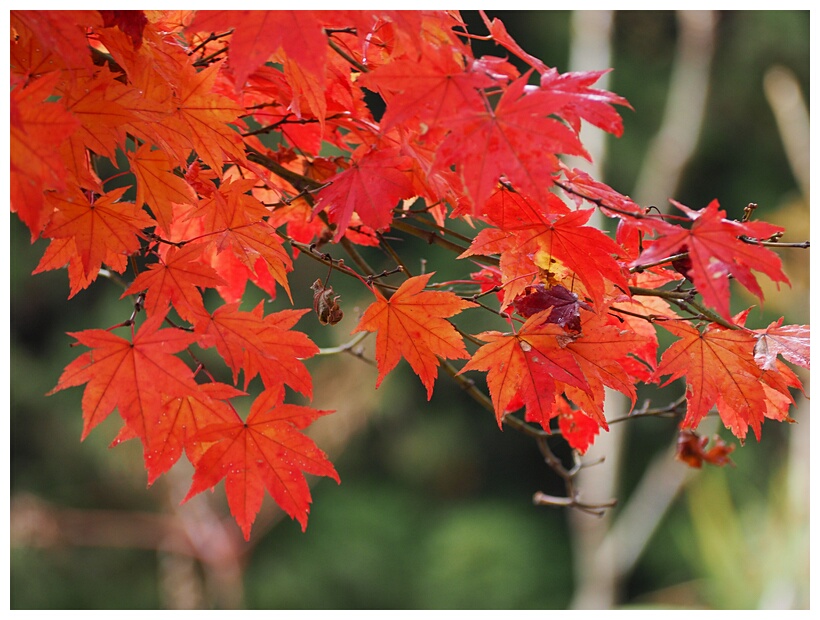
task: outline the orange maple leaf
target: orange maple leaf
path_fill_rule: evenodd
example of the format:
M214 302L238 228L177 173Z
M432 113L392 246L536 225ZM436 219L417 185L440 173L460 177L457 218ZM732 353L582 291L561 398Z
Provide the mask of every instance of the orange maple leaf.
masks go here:
M266 272L283 287L290 299L291 295L286 274L292 270L292 263L273 227L264 220L270 213L258 199L246 193L257 182L253 180L223 181L219 189L188 212L187 218L201 222L201 235L209 237L217 254L230 250L234 257L247 268L248 273L253 274L258 278L263 278ZM219 273L220 268L212 264Z
M167 154L159 150L152 150L150 144L145 143L134 153L128 153L131 169L136 178L136 204L140 206L147 203L162 229L166 232L170 231L170 227L173 220L173 208L171 203L193 205L196 201L196 194L186 181L173 173L173 165Z
M210 267L201 260L204 243L186 245L182 248L171 248L159 263L148 265L148 269L139 274L121 297L147 289L144 306L149 317L158 312L163 314L167 313L169 303L173 305L180 317L191 322L208 316L202 300L202 295L198 287L215 287L225 284L224 280Z
M161 410L163 396L184 396L196 390L192 372L175 353L184 349L196 340L195 335L173 328L159 329L166 316L162 313L158 313L146 320L130 341L104 330L94 329L69 333L79 343L92 349L71 362L64 370L56 387L48 394L86 383L82 401L84 425L82 435L83 440L93 427L105 420L116 407L133 436L146 440L151 417Z
M245 161L245 156L241 136L227 124L235 122L246 111L230 98L212 91L220 66L216 64L198 72L192 70L183 73L180 80L174 127L189 140L190 146L211 169L221 172L225 160Z
M372 289L376 299L366 310L359 323L352 333L364 331L377 332L376 349L378 372L376 387L380 385L383 379L397 364L402 356L407 360L426 388L428 401L431 397L439 363L438 357L449 359L465 359L469 357L461 337L450 322L446 319L476 305L449 292L423 291L434 272L409 278L388 300L377 289Z
M54 71L24 86L19 85L10 92L10 166L11 208L30 229L32 241L38 237L46 224L53 209L44 201L43 190L65 188L65 165L56 146L73 134L80 124L69 112L61 102L46 101L51 95L60 75Z
M58 91L62 97L61 101L80 123L80 128L71 136L72 150L82 153L86 148L94 153L115 161L117 147L124 146L126 136L124 127L133 120L133 115L109 96L116 77L105 65L93 78L86 76L77 76L70 80L63 80Z
M753 429L758 440L767 405L767 398L761 379L763 372L754 361L754 349L757 339L747 330L729 330L713 323L701 332L693 325L680 321L662 321L660 325L681 339L672 344L664 353L655 374L656 379L666 375L671 375L661 387L682 376L686 376L686 390L687 412L680 428L694 429L715 404L725 425L741 440L745 438L749 425Z
M227 400L246 394L230 385L218 383L197 384L198 389L186 395L167 398L156 415L145 445L145 464L148 475L148 485L152 484L158 476L168 471L179 459L183 451L194 466L211 444L192 440L197 432L208 425L231 422L237 414Z
M545 428L549 430L549 420L559 413L555 407L558 381L586 392L590 389L586 379L572 352L565 347L574 339L558 325L549 321L551 308L532 315L516 333L505 333L490 331L477 334L478 338L488 343L479 348L459 374L471 370L487 371L487 381L499 426L501 427L504 415L522 404L526 406L525 419L538 422Z
M267 388L288 386L310 398L312 394L312 382L310 374L301 360L315 355L320 350L305 334L289 329L311 309L285 310L263 317L263 301L251 312L238 311L239 304L227 304L217 309L211 316L195 325L195 332L199 338L198 345L205 347L215 347L233 373L233 380L237 381L239 371L243 369L246 387L251 379L259 374Z
M77 188L67 192L49 196L48 200L55 210L51 220L44 232L44 236L56 238L73 238L82 263L83 270L86 277L98 271L104 261L108 263L109 254L127 256L139 250L144 228L155 226L155 222L144 210L132 203L118 201L128 188L116 189L90 200Z
M311 439L299 432L319 417L333 412L283 403L284 390L280 388L266 389L253 403L248 418L244 422L237 414L232 421L206 426L192 438L197 442L209 442L213 444L197 462L192 484L184 501L226 479L225 489L231 512L248 540L253 522L261 506L265 489L291 518L295 518L306 529L311 497L304 473L329 477L339 482L339 476L332 464Z

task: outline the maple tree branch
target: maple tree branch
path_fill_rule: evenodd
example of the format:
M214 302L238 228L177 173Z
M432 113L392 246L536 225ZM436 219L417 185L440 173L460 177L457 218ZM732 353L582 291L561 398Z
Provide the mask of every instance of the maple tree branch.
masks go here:
M362 73L366 73L369 71L367 67L362 64L351 56L345 51L333 40L332 36L333 32L328 32L328 45L340 56L350 64Z
M391 224L391 228L407 233L423 240L430 244L434 244L457 253L461 254L469 249L439 235L434 231L426 230L415 226L403 220L394 220ZM499 265L499 259L487 256L479 255L469 257L477 262L493 266Z
M422 218L423 215L428 214L431 208L442 203L440 201L430 205L421 210L416 210L394 209L394 213L400 217L394 219L407 219L408 214L416 221L432 228L443 234L452 236L468 244L472 243L473 238L448 228L426 218Z
M228 51L230 47L226 46L194 62L193 65L195 67L201 67L209 65L218 56Z
M690 289L686 291L671 291L660 289L651 289L640 287L630 286L629 291L632 296L652 296L664 298L668 301L676 302L682 300L686 301L692 298L696 293L694 289Z
M810 241L808 240L801 242L785 242L766 240L759 240L748 237L742 234L739 239L744 242L752 245L756 245L768 247L810 249Z
M641 214L628 211L607 204L604 199L590 196L579 191L569 185L562 182L557 179L553 179L553 183L567 193L576 196L596 205L601 209L605 209L623 216L630 217L637 219L664 219L664 217L647 213Z
M308 193L322 188L325 184L290 170L286 168L271 158L246 144L247 154L248 160L261 165L270 170L288 182L298 191Z
M243 138L272 132L284 125L293 124L297 125L316 124L320 122L318 118L296 118L293 114L289 113L279 120L271 124L240 134ZM338 113L326 117L325 120L333 120L347 116L345 113ZM253 116L250 113L242 117ZM260 105L253 108L265 107Z
M381 247L394 261L397 265L399 270L404 272L408 277L412 277L412 272L406 265L402 259L389 243L383 234L377 232L377 236Z
M308 244L297 241L277 230L277 234L299 250L304 254L316 261L328 266L332 269L353 277L361 281L366 283L365 279L359 274L345 264L343 259L333 259L331 255L317 250L315 244Z
M629 273L638 273L642 272L648 268L683 259L689 256L689 252L682 252L677 254L645 264L644 264L629 268Z
M625 416L608 420L608 424L614 424L637 418L646 417L672 417L679 414L678 410L686 401L686 397L684 393L677 399L666 406L654 408L649 408L649 401L648 399L640 409L634 410Z
M98 275L107 279L115 283L119 286L125 290L128 288L128 284L117 274L108 269L104 268L99 268Z
M359 333L352 339L346 343L336 347L320 348L318 353L314 356L332 355L340 353L347 353L373 366L377 366L375 361L365 356L360 344L371 332L364 331Z
M614 507L618 502L614 499L600 503L587 503L580 500L580 494L575 483L575 477L582 468L590 465L583 465L580 461L577 451L572 451L574 463L572 468L567 469L559 458L552 452L545 437L538 437L536 441L548 466L564 480L567 493L565 497L557 497L540 492L536 492L533 497L533 503L537 505L545 505L575 508L587 513L602 517L607 509Z
M616 505L616 500L595 504L586 503L580 500L579 492L575 485L574 478L582 467L588 466L581 463L575 450L571 451L575 462L572 468L568 470L554 454L546 443L549 436L561 436L560 429L549 433L542 429L532 426L512 415L503 416L502 422L512 428L535 438L548 466L564 480L567 493L566 497L560 498L537 492L533 498L534 504L570 507L601 516L605 510ZM441 359L441 366L473 399L495 416L493 403L488 396L476 387L474 381L460 374L449 361Z
M211 32L207 37L191 50L187 53L190 57L205 47L209 43L229 35L233 33L234 29L232 28L222 33L218 33Z
M730 322L701 304L693 300L687 300L682 303L684 303L698 312L699 314L697 318L701 319L705 319L718 324L728 329L737 330L745 330L745 328Z
M503 289L503 285L496 285L489 289L483 292L477 293L468 298L469 301L477 302L478 299L484 296L495 293Z

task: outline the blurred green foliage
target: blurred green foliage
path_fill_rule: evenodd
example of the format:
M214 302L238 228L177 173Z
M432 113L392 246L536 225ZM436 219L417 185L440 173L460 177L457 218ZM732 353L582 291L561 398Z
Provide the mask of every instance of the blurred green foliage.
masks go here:
M251 608L464 608L559 609L568 606L572 590L572 552L565 512L531 506L534 491L561 494L561 483L547 470L534 443L509 430L500 433L494 419L442 377L429 404L418 380L403 363L385 381L363 425L334 460L343 483L318 482L307 533L286 519L263 535L244 566L244 604ZM110 419L81 444L80 389L68 390L46 398L64 366L76 356L64 332L113 325L131 313L115 284L102 280L67 303L67 278L61 271L30 276L47 243L30 244L28 233L15 216L10 216L10 481L12 498L29 494L60 507L163 513L178 499L162 479L147 491L139 447L133 441L110 451L106 447L117 432L116 420ZM783 548L808 586L808 562L802 575L801 545L777 529L789 436L807 429L766 423L760 444L753 439L733 454L736 468L705 472L688 498L676 501L625 587L626 604L738 607L755 606L770 574L760 567L754 580L747 575L752 562L775 561ZM797 191L761 86L764 72L776 62L796 73L807 95L809 79L809 11L721 12L706 124L697 154L687 169L678 199L696 209L715 197L736 217L749 201L761 204L760 218L768 218ZM11 608L155 608L162 605L158 554L143 549L11 546ZM610 141L605 181L625 193L631 192L647 143L660 124L677 30L674 13L629 11L616 13L611 90L628 98L636 111L624 110L625 136ZM495 12L524 49L566 72L570 14L566 12ZM623 501L638 481L656 446L674 437L674 421L640 420L630 424L624 459ZM449 255L411 239L402 243L446 279L458 275ZM310 282L326 273L314 264L298 262L291 282L297 306L310 306ZM322 330L304 319L297 327L308 331L321 347L344 342L347 332ZM355 283L333 282L354 317L354 305L367 303ZM338 358L313 365L344 364L374 383L375 372L354 358ZM328 402L357 402L358 393L327 393ZM783 312L776 306L755 318L761 326ZM807 523L782 523L808 540ZM795 307L796 321L807 321L808 296L804 291L805 307ZM248 308L262 297L249 291ZM464 13L472 25L481 23L474 13ZM760 534L752 548L749 531ZM465 324L467 332L485 328Z

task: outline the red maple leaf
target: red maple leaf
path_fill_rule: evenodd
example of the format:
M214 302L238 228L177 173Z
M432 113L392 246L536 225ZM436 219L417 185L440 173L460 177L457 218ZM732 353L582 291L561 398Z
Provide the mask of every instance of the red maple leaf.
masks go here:
M108 260L109 254L127 256L139 250L143 229L154 226L155 222L145 211L133 203L118 201L128 188L115 189L91 200L78 189L67 193L50 196L48 200L55 210L50 222L43 234L48 237L73 239L86 277L98 272L103 262L115 267Z
M686 376L686 391L687 413L680 427L694 429L715 404L724 423L739 439L744 439L750 425L758 439L767 405L766 395L760 380L763 372L756 364L754 358L755 337L747 330L732 330L713 324L701 331L692 325L681 321L663 321L660 325L681 339L672 344L663 354L655 374L656 379L667 374L671 376L661 385L666 385L680 377Z
M530 317L515 334L490 331L477 334L478 338L488 343L479 348L459 374L471 370L487 371L487 380L499 427L505 414L511 411L511 403L526 405L525 419L540 423L545 429L549 429L549 420L557 414L555 399L558 392L557 381L575 387L583 391L589 390L589 385L572 352L565 347L574 339L558 325L549 321L550 310L545 310Z
M294 60L310 74L313 80L323 85L328 41L322 29L323 23L314 11L264 11L242 10L238 11L198 11L188 30L194 32L221 33L233 28L229 50L229 59L235 75L237 92L242 89L248 75L263 64L281 47L286 55Z
M225 488L231 512L248 540L253 522L261 506L265 489L291 518L297 519L305 531L312 497L303 473L329 477L339 482L339 477L333 465L311 439L299 432L318 418L331 412L283 403L284 391L278 387L266 390L255 399L245 422L236 414L233 420L209 425L197 432L192 441L213 443L197 462L192 484L184 501L226 479Z
M558 399L559 408L561 412L558 416L558 426L561 432L562 437L566 439L568 444L582 455L585 454L589 447L593 444L595 436L600 432L601 428L598 422L587 415L582 411L572 408L562 400Z
M175 328L158 329L165 319L164 313L158 313L146 320L129 341L104 330L95 329L69 333L78 343L93 349L79 357L66 367L54 389L49 394L74 386L86 384L82 401L84 423L82 436L83 440L93 427L105 420L116 407L133 435L145 440L149 433L152 417L162 408L163 396L185 396L196 390L192 372L175 354L192 344L197 338L192 334Z
M143 31L148 21L143 10L99 10L100 14L103 19L103 27L109 27L116 26L131 39L135 48L139 48L142 44Z
M376 387L380 385L383 379L397 364L401 357L405 358L426 387L428 400L431 398L439 364L438 357L449 359L464 359L469 357L461 337L447 319L476 304L462 299L453 293L423 290L433 273L408 278L388 300L376 288L372 289L376 299L366 310L353 333L364 331L377 332L376 349L378 372Z
M330 221L336 223L337 227L333 241L337 241L344 235L355 210L364 224L376 230L388 227L392 219L392 212L398 201L414 195L412 181L409 173L412 165L410 158L399 154L398 149L383 149L371 151L364 148L352 154L350 167L325 181L331 185L320 191L314 213L323 209L327 211Z
M693 210L679 203L672 201L693 223L690 230L658 220L654 223L659 235L634 262L633 266L647 265L684 251L688 252L690 262L688 275L706 304L714 308L724 317L729 317L729 275L733 277L762 301L764 296L751 270L763 272L776 282L790 283L782 271L780 257L766 247L743 241L741 237L753 239L767 239L784 230L780 227L763 222L739 222L725 219L725 211L720 210L717 200L713 200L705 209Z
M180 249L172 247L160 262L148 266L147 270L140 273L121 297L146 290L144 306L149 317L157 313L167 314L169 302L183 319L193 322L208 316L203 303L199 287L216 287L226 283L212 268L202 262L201 258L204 243L186 245Z
M25 23L36 35L41 46L54 53L57 58L61 58L67 67L86 70L92 68L92 59L89 52L87 33L89 27L98 27L102 25L102 20L98 11L86 10L82 11L68 10L15 10L16 17Z
M484 105L478 90L492 85L496 82L485 73L466 65L460 51L448 46L424 44L421 49L419 59L407 58L386 64L363 75L360 81L363 86L380 92L387 102L386 110L381 122L382 129L387 130L414 117L433 126L469 109L480 112Z
M506 214L505 229L488 228L483 230L476 236L468 250L461 254L460 258L476 254L488 255L502 253L502 272L505 266L503 260L506 253L514 264L533 265L529 269L534 270L536 266L549 266L554 260L577 276L594 302L598 305L603 299L606 288L604 280L608 280L623 290L627 290L628 284L622 268L614 258L621 252L619 246L597 228L585 225L591 215L591 210L571 211L563 215L538 215L531 210L521 210L523 214L519 219ZM509 290L505 296L505 302L511 301ZM505 284L511 279L505 277ZM523 289L524 283L518 286Z
M47 101L60 77L59 73L54 72L24 85L19 85L10 92L10 164L11 208L30 229L32 241L38 237L48 221L53 208L44 202L43 191L47 189L63 189L65 185L65 166L56 145L70 136L79 126L79 122L66 109L62 103Z
M239 371L243 369L246 389L251 379L259 373L267 389L287 385L310 398L312 394L312 382L310 374L301 360L315 355L319 348L304 334L290 329L310 309L286 310L263 316L263 301L251 312L238 311L239 304L227 304L217 309L210 317L197 323L194 329L201 347L215 347L233 373L233 381L237 381Z
M172 203L191 205L196 203L196 194L186 181L173 173L173 165L167 154L160 150L152 150L148 143L144 143L135 153L128 153L130 168L136 178L136 198L135 202L139 207L147 203L157 221L164 231L169 232L173 219L173 212Z
M488 28L491 37L494 41L526 62L540 73L545 72L548 68L541 60L525 52L509 33L501 20L495 17L491 22L484 11L479 11L485 26Z
M493 192L500 178L505 175L512 184L528 194L545 200L553 183L552 174L560 168L556 155L562 153L588 157L576 134L566 125L552 116L560 111L562 104L561 99L544 90L526 91L526 74L508 86L494 109L470 110L445 124L452 130L438 150L436 166L441 167L457 166L463 179L467 194L471 197L475 215L481 215L486 201Z

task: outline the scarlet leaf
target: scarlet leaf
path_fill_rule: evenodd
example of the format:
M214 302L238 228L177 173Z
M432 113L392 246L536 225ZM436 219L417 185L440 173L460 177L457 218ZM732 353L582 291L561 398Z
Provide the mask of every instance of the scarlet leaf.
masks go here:
M424 45L420 51L420 60L408 58L386 64L362 76L361 82L365 87L381 92L387 102L387 108L381 124L384 130L415 117L432 126L461 113L466 109L482 110L483 102L478 89L493 85L495 81L484 73L465 66L460 51L444 45Z
M568 407L562 407L562 411L558 418L558 425L562 435L567 441L571 447L583 455L593 443L595 437L599 432L601 428L598 422L583 413L582 411L573 409Z
M22 10L17 10L15 15L24 22L36 35L41 45L55 54L58 58L62 58L68 67L73 68L90 69L92 61L88 49L87 28L101 26L102 22L98 11Z
M560 115L567 120L576 132L580 132L581 126L580 119L584 119L599 128L618 137L623 133L622 119L612 106L616 104L631 107L626 99L604 90L589 88L609 70L581 72L573 72L561 74L553 67L541 73L540 87L556 96L563 96L563 104Z
M48 200L55 210L50 223L43 234L48 237L73 239L82 263L84 275L87 277L99 271L103 261L108 262L109 254L127 256L138 250L140 246L139 240L143 233L144 228L153 226L155 222L139 207L132 203L118 201L128 188L119 188L91 200L77 190L68 194L52 196Z
M474 206L474 214L479 215L502 175L530 195L545 199L553 182L552 175L558 168L557 153L588 156L574 132L551 115L560 111L561 101L545 91L525 92L527 75L507 87L493 112L485 109L467 112L446 124L453 130L438 150L437 166L457 165Z
M713 200L706 208L696 211L674 201L672 202L694 222L689 230L664 222L655 222L660 236L634 261L633 266L647 265L682 251L687 251L691 262L691 279L706 304L714 308L724 317L729 317L729 275L733 276L743 285L763 301L763 294L751 270L762 271L774 281L789 283L788 279L782 271L780 258L766 247L742 241L742 236L754 239L766 239L777 233L782 232L782 228L763 222L740 222L727 220L717 201Z
M214 270L200 261L204 243L187 245L180 249L171 248L160 263L149 265L147 270L141 273L122 296L147 290L144 306L149 317L156 313L166 314L170 302L182 318L192 322L208 316L202 301L202 295L198 287L215 287L225 283Z
M663 386L680 377L686 376L687 413L682 423L682 428L695 429L703 417L716 404L721 418L729 429L740 439L744 439L749 425L760 438L760 429L767 406L765 393L760 380L762 372L754 360L755 337L745 330L730 330L713 324L701 331L689 324L677 321L665 321L660 324L681 339L672 344L663 354L655 376L671 375Z
M79 343L92 349L69 364L62 374L57 385L49 394L78 385L87 384L83 394L82 404L84 424L82 438L86 437L92 428L104 420L116 407L133 434L145 441L148 436L151 416L161 409L164 396L185 396L197 389L191 370L174 354L184 349L195 341L195 336L182 330L170 328L159 329L166 316L162 313L158 313L146 320L130 341L103 330L95 329L69 333Z
M241 90L249 74L268 60L281 46L286 54L308 70L314 80L324 84L324 68L326 60L327 40L322 30L322 24L313 11L263 11L243 10L239 11L198 11L189 29L193 31L218 33L233 28L229 56L236 78L236 89Z
M470 307L475 307L474 303L462 299L450 292L423 291L433 273L408 278L388 300L374 287L375 300L366 310L353 333L364 331L377 332L376 355L379 370L376 387L380 385L383 379L397 364L402 356L406 359L427 389L428 401L431 397L439 363L438 357L449 359L463 359L469 357L461 337L447 319Z
M160 150L152 150L149 144L145 143L134 153L129 153L129 160L131 164L131 170L136 178L136 203L139 207L147 203L158 222L165 231L169 231L173 216L171 203L186 204L190 205L195 203L196 199L195 193L185 180L173 173L173 166L168 156Z
M330 185L319 192L319 199L313 212L325 209L328 213L330 220L338 225L333 241L338 241L345 232L354 212L358 213L363 223L375 229L380 229L388 226L392 220L392 210L400 199L412 197L413 193L411 178L408 173L411 166L409 158L398 154L396 149L382 149L353 156L350 168L327 180Z
M572 211L560 216L535 216L532 212L513 223L508 218L505 230L485 229L478 234L468 250L462 255L502 253L502 262L505 254L524 265L529 259L532 272L536 265L545 268L550 268L551 263L557 261L579 279L594 302L599 305L605 293L605 280L609 280L623 290L627 290L628 284L622 269L613 257L620 253L619 247L608 237L596 228L585 225L591 215L592 210Z
M539 59L525 52L515 40L510 36L503 23L500 19L494 17L491 22L482 10L480 14L485 25L488 29L493 40L529 64L540 73L547 71L547 66Z
M471 370L487 371L487 381L499 426L501 426L504 415L509 412L511 403L522 403L526 406L525 419L539 422L545 429L549 429L549 420L556 415L555 400L557 389L556 382L561 382L578 388L583 391L589 389L587 381L573 354L565 347L572 339L560 326L549 322L550 311L546 310L531 316L515 334L506 334L494 331L480 333L476 337L488 343L479 348L459 374Z
M311 497L303 472L315 475L329 477L339 482L339 476L326 456L311 439L299 432L319 417L332 413L301 406L283 404L283 389L274 388L266 390L254 400L248 418L244 422L236 415L232 421L208 425L195 435L192 441L214 443L197 462L192 484L184 501L226 479L225 488L231 512L248 540L253 522L261 506L266 489L282 509L306 529Z
M47 189L61 189L65 187L65 166L55 145L69 137L79 127L79 122L58 102L46 102L60 77L58 73L52 73L23 86L19 85L12 91L10 100L11 208L30 229L32 241L39 236L53 209L44 203L43 191Z
M301 360L315 355L319 349L304 333L289 330L308 310L284 310L264 317L261 303L251 312L238 311L238 304L228 304L219 308L207 319L196 324L196 333L199 337L199 345L206 347L215 347L233 373L233 380L237 381L239 371L243 369L246 387L252 378L259 374L267 388L282 388L285 384L308 397L312 397L312 381L310 375Z

